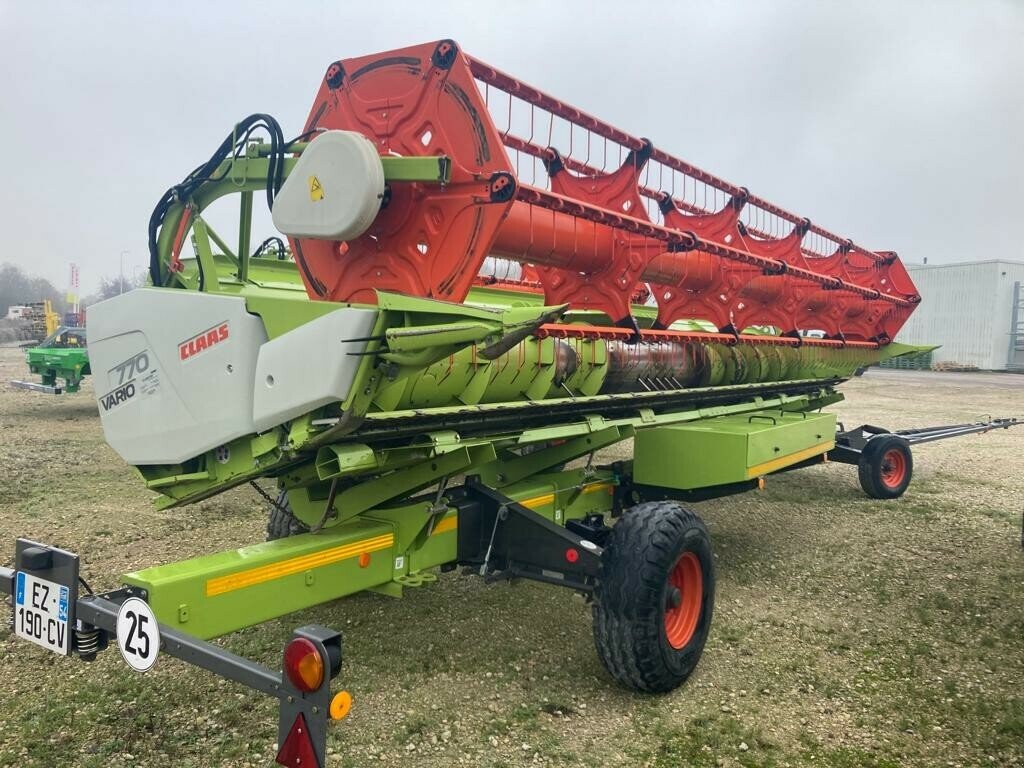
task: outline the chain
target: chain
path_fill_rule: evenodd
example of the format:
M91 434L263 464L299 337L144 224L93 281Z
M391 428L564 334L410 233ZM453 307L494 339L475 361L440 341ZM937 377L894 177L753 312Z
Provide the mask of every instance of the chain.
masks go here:
M273 507L285 515L292 516L292 514L290 510L280 505L276 500L254 481L250 481L249 485Z

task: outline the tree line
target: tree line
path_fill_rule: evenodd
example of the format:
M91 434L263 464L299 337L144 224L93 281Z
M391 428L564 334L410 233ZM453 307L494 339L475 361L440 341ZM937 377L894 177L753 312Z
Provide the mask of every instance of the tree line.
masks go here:
M65 298L63 292L54 287L52 283L44 278L28 275L18 266L8 263L0 264L0 318L6 317L9 307L13 306L22 305L49 299L53 304L55 311L63 312L65 307Z
M9 307L27 304L49 299L55 311L61 314L68 309L65 293L57 288L48 280L28 274L19 266L4 262L0 267L0 319L6 317ZM126 276L123 281L120 277L101 277L99 289L95 292L80 298L79 303L83 309L90 305L145 284L146 276L140 274L135 281Z

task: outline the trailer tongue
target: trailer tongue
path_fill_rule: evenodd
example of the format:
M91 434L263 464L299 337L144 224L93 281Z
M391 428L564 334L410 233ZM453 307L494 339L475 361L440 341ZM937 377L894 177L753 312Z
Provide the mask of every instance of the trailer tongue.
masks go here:
M397 597L436 581L434 570L464 566L488 580L526 578L573 589L593 602L595 646L611 677L638 691L668 691L684 682L700 658L712 621L715 581L710 539L700 518L677 503L756 489L766 476L834 458L857 465L865 492L879 499L900 496L911 479L910 444L1016 425L1012 419L897 434L867 426L847 431L823 408L843 399L837 386L867 365L916 350L892 341L920 298L895 253L870 251L469 57L447 40L330 65L301 136L288 142L272 117L255 114L236 125L212 157L164 195L150 220L151 285L90 308L90 355L105 438L166 507L183 506L250 482L269 501L268 541L126 574L116 592L80 595L77 556L47 545L19 539L14 569L0 569L0 588L14 596L16 634L59 653L91 659L113 639L132 668L148 670L161 650L282 700L278 763L295 766L324 765L327 719L345 717L352 697L329 689L341 666L341 635L320 627L302 627L285 649L280 674L205 641L231 631L368 589ZM230 194L239 202L239 233L233 246L203 216L211 203ZM254 249L251 236L254 193L265 194L280 233ZM597 465L597 451L632 439L634 458ZM486 259L506 260L506 278L479 276ZM277 485L271 495L256 480Z

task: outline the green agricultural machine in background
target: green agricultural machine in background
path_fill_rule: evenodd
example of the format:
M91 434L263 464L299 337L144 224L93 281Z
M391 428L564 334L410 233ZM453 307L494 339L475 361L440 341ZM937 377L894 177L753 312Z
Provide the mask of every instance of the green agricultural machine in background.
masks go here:
M86 330L82 328L60 326L38 345L26 348L26 361L31 374L41 376L41 382L34 382L15 380L11 381L11 385L18 388L55 394L78 392L85 376L91 373L88 354Z
M276 120L259 114L238 123L211 158L163 196L150 221L151 285L90 307L90 353L104 435L166 508L187 505L241 485L270 478L268 541L126 574L121 590L78 596L78 557L50 546L19 539L14 569L0 569L0 585L13 595L17 635L63 654L92 658L113 639L129 664L144 671L162 650L281 699L279 763L323 766L327 719L345 717L352 697L329 690L341 664L341 637L323 626L302 627L285 649L281 673L235 656L208 639L367 589L397 597L436 581L435 570L464 566L489 581L525 578L568 588L592 601L596 651L612 678L640 692L671 691L693 672L711 627L715 584L711 542L702 521L679 503L757 489L768 475L829 460L856 465L864 491L879 499L904 494L912 474L911 444L1012 425L1009 420L895 433L869 426L837 431L836 417L822 409L843 399L837 385L865 366L915 350L892 341L920 298L896 255L862 248L467 56L450 40L331 64L300 137L286 142ZM252 210L256 193L266 194L281 240L277 259L252 245ZM225 195L239 201L237 240L218 234L203 213ZM601 450L632 441L633 459L602 460ZM485 261L506 266L484 275Z

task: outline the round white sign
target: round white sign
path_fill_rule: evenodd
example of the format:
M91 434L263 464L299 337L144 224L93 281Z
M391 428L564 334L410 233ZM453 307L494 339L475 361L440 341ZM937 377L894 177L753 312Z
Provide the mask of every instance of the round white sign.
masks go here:
M125 661L136 671L145 672L152 668L158 657L160 645L160 637L158 623L149 605L139 598L132 597L126 600L119 609L116 625L116 635L119 649Z

